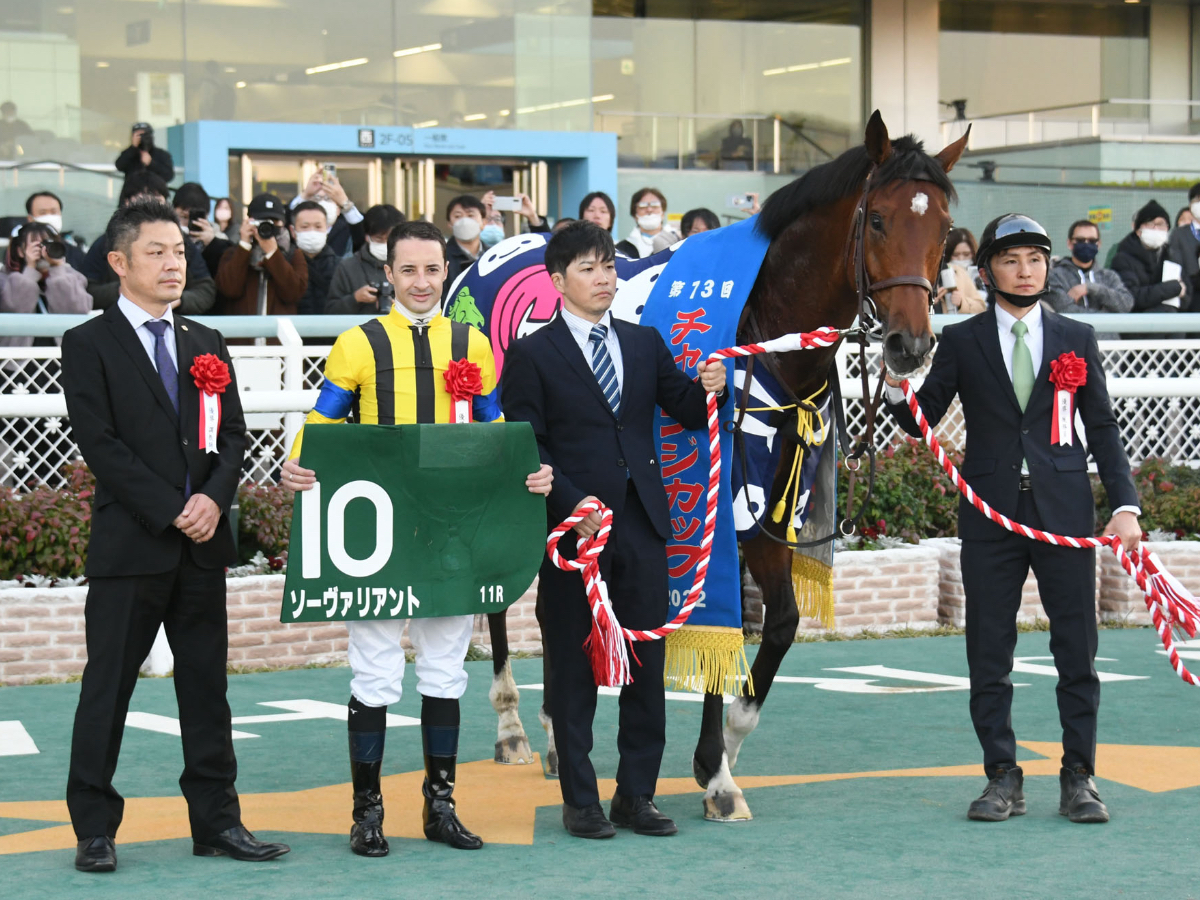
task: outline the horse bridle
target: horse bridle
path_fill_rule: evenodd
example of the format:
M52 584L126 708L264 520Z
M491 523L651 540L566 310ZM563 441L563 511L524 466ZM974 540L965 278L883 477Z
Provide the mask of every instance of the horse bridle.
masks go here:
M836 376L836 360L829 380L838 442L844 458L848 474L845 514L835 531L826 537L804 542L790 542L771 533L758 517L754 523L772 540L794 550L825 544L840 535L853 535L872 497L876 470L874 438L877 412L882 399L884 380L882 373L872 395L865 350L873 337L883 341L885 336L872 293L901 285L921 287L926 291L931 310L935 299L934 287L926 277L906 274L871 283L865 260L868 197L877 165L871 164L855 212L851 235L852 247L851 252L858 309L858 328L843 332L843 337L859 343L859 360L865 418L864 430L852 446L848 435L839 381ZM799 398L788 388L773 354L766 354L761 359L796 409L816 408ZM742 402L734 427L735 435L739 437L748 399L755 356L749 356L747 362ZM858 473L863 455L868 457L867 492L857 512L852 515ZM744 444L742 454L743 484L749 509L745 452ZM747 323L752 334L760 332L755 318L751 312Z

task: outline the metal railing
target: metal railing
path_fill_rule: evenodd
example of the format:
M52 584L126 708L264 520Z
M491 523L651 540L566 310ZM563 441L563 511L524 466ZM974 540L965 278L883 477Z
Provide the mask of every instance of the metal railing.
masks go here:
M1200 109L1200 101L1111 98L1076 104L1060 105L973 117L947 119L941 122L943 145L960 137L969 123L972 127L967 150L1026 145L1086 138L1115 137L1133 141L1149 137L1160 140L1198 141L1200 137L1191 133L1193 118Z
M306 413L315 402L330 344L304 344L300 338L330 338L363 322L359 316L316 316L308 317L196 317L228 338L274 338L279 344L233 345L229 348L233 358L250 439L243 480L274 481ZM1200 338L1102 340L1100 347L1125 446L1135 461L1154 455L1185 462L1200 462ZM0 348L0 484L12 487L62 486L61 467L80 455L71 435L59 379L61 351L56 347ZM1072 316L1098 325L1105 332L1200 334L1200 314L1115 314ZM0 315L0 336L24 335L55 338L87 316ZM844 346L838 356L849 431L857 434L865 425L857 356L852 347ZM936 429L947 447L962 449L966 437L961 413L953 406ZM890 417L880 417L875 438L881 450L903 435ZM934 316L936 332L963 316ZM870 351L867 362L873 374L880 366L877 351Z

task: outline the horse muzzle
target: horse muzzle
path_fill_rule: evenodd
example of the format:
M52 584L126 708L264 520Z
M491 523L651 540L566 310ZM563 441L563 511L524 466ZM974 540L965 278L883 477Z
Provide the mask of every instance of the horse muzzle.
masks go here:
M886 335L883 342L883 360L888 371L895 377L906 377L914 372L924 364L935 343L934 335L929 330L918 336L909 331L893 330Z

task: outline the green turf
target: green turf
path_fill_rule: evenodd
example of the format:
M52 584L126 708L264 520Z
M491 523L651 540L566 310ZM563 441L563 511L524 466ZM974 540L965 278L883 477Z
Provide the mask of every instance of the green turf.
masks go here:
M291 842L293 853L278 862L256 865L193 858L187 841L119 845L120 869L107 877L74 873L70 851L0 856L0 884L18 887L20 899L72 897L168 898L212 891L234 898L425 896L617 896L638 891L656 896L947 897L1180 897L1200 894L1197 854L1200 787L1153 794L1100 778L1099 787L1114 816L1109 826L1076 826L1057 815L1057 778L1028 778L1029 815L997 826L967 822L965 808L984 783L979 777L868 779L748 790L754 822L726 827L701 821L699 795L661 797L660 807L681 824L678 838L653 839L622 833L609 842L584 842L565 835L557 806L539 809L533 846L490 846L477 853L459 853L424 841L394 840L392 856L380 861L354 858L339 835L259 834ZM782 775L970 764L980 759L963 692L876 696L831 692L800 684L776 684L759 727L746 743L735 774ZM1199 692L1183 684L1169 669L1150 630L1101 632L1099 669L1151 678L1103 686L1100 743L1200 746ZM288 791L347 781L345 726L322 720L243 726L263 737L236 742L241 792ZM21 719L41 750L38 756L0 757L0 801L57 799L63 795L77 683L0 690L0 720ZM860 677L825 671L831 667L873 665L966 676L961 636L796 645L783 663L782 675ZM230 677L230 701L235 716L272 712L255 702L304 698L341 703L347 699L348 670L335 668ZM128 796L174 795L182 762L178 738L129 729L116 784ZM1019 740L1059 740L1052 677L1019 674L1013 716ZM491 758L496 722L486 697L491 665L476 661L463 707L462 759ZM665 776L687 776L699 722L700 704L669 701ZM602 778L615 773L615 698L601 698L593 760ZM418 728L391 729L384 773L409 771L421 765ZM132 709L173 716L176 708L170 679L139 681ZM536 716L540 693L524 691L520 710L536 750L544 750ZM1047 633L1021 634L1018 656L1049 656ZM540 660L515 660L517 682L541 682ZM10 834L38 824L0 818L0 834ZM419 706L412 693L391 711L415 717Z

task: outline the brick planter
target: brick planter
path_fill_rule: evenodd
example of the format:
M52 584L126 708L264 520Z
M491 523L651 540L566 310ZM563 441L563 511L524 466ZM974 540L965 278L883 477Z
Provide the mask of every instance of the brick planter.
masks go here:
M937 626L938 589L937 550L918 545L894 549L870 551L845 551L834 555L834 586L836 630L853 634L867 629L878 630L901 627L932 628ZM812 633L826 630L820 622L812 619L801 619L798 631Z
M938 554L939 588L938 619L941 624L959 627L965 626L965 603L960 564L960 553L961 541L956 538L941 538L924 541L921 546L936 549ZM1048 619L1040 601L1036 579L1031 570L1023 587L1021 605L1016 619L1020 622L1031 622ZM1101 566L1107 551L1097 551L1097 599L1099 604L1102 585Z
M1101 560L1100 573L1100 614L1102 619L1148 625L1152 623L1142 592L1134 580L1130 578L1110 551L1098 551ZM1162 561L1169 572L1194 593L1200 592L1200 541L1177 541L1173 542L1148 542L1144 545L1154 551Z
M86 660L84 613L86 586L62 588L0 588L0 685L27 684L41 678L61 678L82 673ZM227 598L229 644L228 663L241 667L282 667L345 660L348 634L342 622L286 624L279 621L284 575L267 575L227 579ZM534 591L532 587L508 612L509 647L514 650L540 650L540 633L534 615ZM490 648L485 618L478 616L474 642Z

